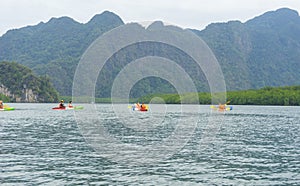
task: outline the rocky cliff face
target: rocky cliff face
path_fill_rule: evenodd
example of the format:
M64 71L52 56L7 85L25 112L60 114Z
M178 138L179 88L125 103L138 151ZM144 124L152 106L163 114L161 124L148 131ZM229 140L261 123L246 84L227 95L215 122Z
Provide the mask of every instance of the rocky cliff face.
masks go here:
M58 95L57 91L53 87L48 77L46 76L36 76L29 68L14 62L0 62L0 93L4 95L9 98L11 102L58 102Z
M12 95L14 94L10 94L12 93L7 89L9 88L7 88L2 84L0 84L0 94L2 94L8 97L14 96Z
M33 90L31 89L24 88L21 95L18 95L11 93L11 91L6 87L2 84L0 84L0 94L2 94L8 97L14 102L28 102L33 103L38 102L38 95L33 93Z

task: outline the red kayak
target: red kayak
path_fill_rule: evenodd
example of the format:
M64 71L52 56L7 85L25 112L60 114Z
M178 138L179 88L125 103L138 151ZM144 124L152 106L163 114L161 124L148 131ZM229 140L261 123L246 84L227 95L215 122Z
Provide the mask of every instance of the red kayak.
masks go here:
M144 108L142 108L138 111L148 111L148 109Z
M132 106L132 110L135 111L141 111L145 112L149 110L146 108L139 108L141 109L134 107L136 106Z
M66 110L68 108L64 107L55 107L51 109L55 110Z
M74 106L72 107L57 107L51 108L54 110L82 110L83 108L83 106Z

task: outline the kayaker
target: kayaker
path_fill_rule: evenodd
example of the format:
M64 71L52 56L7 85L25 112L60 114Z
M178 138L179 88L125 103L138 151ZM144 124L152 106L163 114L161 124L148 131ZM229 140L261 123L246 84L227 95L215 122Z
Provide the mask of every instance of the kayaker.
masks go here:
M139 101L136 105L136 106L138 109L139 111L141 107L140 106Z
M64 100L61 100L58 106L60 108L65 108L64 104Z
M69 101L68 106L69 108L73 108L72 103L72 101Z
M224 111L226 109L226 105L224 104L219 103L218 109L220 110L218 111Z
M146 105L143 103L142 102L141 109L142 110L146 110Z
M4 109L3 101L1 99L0 102L0 109Z

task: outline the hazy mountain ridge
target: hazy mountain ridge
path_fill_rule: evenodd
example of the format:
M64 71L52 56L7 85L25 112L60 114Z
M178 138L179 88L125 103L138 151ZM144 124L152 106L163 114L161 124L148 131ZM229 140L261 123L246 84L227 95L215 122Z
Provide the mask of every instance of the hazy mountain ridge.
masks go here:
M258 88L266 86L277 86L300 85L300 18L297 12L286 8L283 8L278 10L265 13L250 20L244 23L237 21L230 21L226 23L213 23L209 25L203 30L192 30L205 41L215 54L222 68L225 77L228 90L236 90ZM50 76L53 83L61 95L70 95L72 86L73 75L81 55L92 42L103 33L123 24L121 18L113 13L107 11L95 16L87 23L81 24L69 17L53 18L46 23L40 23L37 25L9 31L0 38L0 61L15 61L32 68L35 73L40 74L46 74ZM165 82L150 80L151 87L165 87L166 91L170 86L161 86ZM101 89L110 89L111 77L107 77L101 86ZM207 87L200 83L198 87L200 91L208 91ZM104 91L97 96L108 97L110 91ZM144 81L139 88L146 84ZM108 71L113 69L106 68Z
M297 74L300 74L300 35L295 33L300 33L300 18L297 12L289 9L284 8L274 11L268 12L244 23L237 21L232 21L227 23L215 24L210 25L204 30L195 32L204 39L214 52L222 68L225 75L228 89L232 90L239 89L260 88L266 86L276 86L299 85L300 79ZM240 81L240 83L235 83Z
M101 14L96 15L88 22L84 24L76 22L76 21L68 17L52 18L46 23L42 22L34 26L29 26L19 29L9 31L0 38L0 61L15 61L33 69L34 72L41 75L44 74L48 74L57 90L63 95L70 95L73 77L74 72L81 56L88 46L98 37L105 32L123 24L122 20L116 15L110 12L106 11Z

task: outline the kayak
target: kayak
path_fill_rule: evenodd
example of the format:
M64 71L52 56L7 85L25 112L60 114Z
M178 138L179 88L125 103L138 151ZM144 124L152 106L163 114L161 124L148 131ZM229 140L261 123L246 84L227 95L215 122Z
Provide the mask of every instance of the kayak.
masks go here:
M76 110L81 110L85 107L81 106L74 106L73 109Z
M0 111L11 111L16 109L13 107L6 107L2 109L0 109Z
M209 107L213 110L224 111L229 111L233 110L233 106L231 106L225 105L225 109L219 109L219 106L218 105L214 106L216 105L212 105Z
M148 111L148 109L146 108L142 108L138 111Z
M75 106L73 107L55 107L51 109L53 110L81 110L85 107L81 106Z
M143 109L143 108L140 109L133 106L132 109L134 111L148 111L148 109L146 108Z
M66 110L66 107L53 107L55 108L51 108L54 110Z
M134 111L142 111L143 112L148 111L148 107L149 108L147 104L146 107L147 108L139 108L134 105L133 106L129 106L129 108L130 108Z

